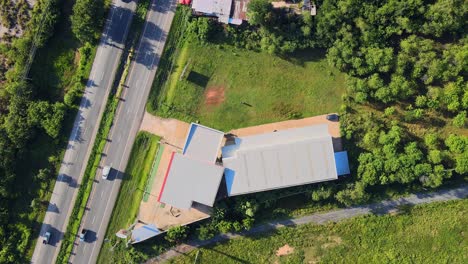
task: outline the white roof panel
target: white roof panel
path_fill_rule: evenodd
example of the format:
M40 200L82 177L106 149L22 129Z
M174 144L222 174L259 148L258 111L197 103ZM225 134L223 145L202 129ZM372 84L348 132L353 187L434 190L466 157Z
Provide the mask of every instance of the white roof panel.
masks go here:
M230 172L225 175L229 196L264 191L268 190L337 179L337 173L335 165L332 140L326 124L285 130L235 139L236 144L223 147L223 165Z
M197 12L206 13L204 14L216 16L222 20L224 20L221 22L227 23L231 10L232 4L232 0L193 0L192 4L192 8Z
M189 209L194 201L208 206L212 206L215 200L216 196L223 174L224 168L220 166L196 160L183 155L179 153L174 153L169 167L166 180L162 187L159 199L160 202L169 204L177 208L184 209Z
M191 123L186 139L185 145L183 149L183 154L191 157L191 158L210 163L215 163L224 137L224 133L220 131L200 125L200 124Z

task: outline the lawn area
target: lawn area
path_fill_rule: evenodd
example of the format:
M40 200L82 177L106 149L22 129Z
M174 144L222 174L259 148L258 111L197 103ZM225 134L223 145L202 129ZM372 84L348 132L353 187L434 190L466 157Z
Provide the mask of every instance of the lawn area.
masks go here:
M231 129L295 118L305 117L338 111L341 103L341 96L345 90L345 79L343 74L328 65L324 50L308 50L297 52L287 58L283 58L265 53L250 51L233 47L226 44L200 44L187 42L178 50L172 72L163 88L159 98L159 106L153 113L160 116L173 117L189 121L199 120L203 124L227 131ZM154 105L158 103L149 102Z
M319 261L325 263L466 263L468 248L467 232L468 222L468 199L422 205L414 207L403 207L398 215L370 216L355 218L335 224L321 225L310 225L282 228L273 233L251 237L240 238L221 244L201 249L196 263L315 263ZM193 251L185 256L174 259L169 263L194 263L197 251ZM280 257L276 256L276 251L287 244L294 249L293 253Z
M150 134L145 132L140 132L137 136L133 146L129 162L126 168L124 177L116 204L113 211L109 225L107 229L106 237L109 238L111 243L104 243L100 253L98 263L112 263L118 260L122 261L128 257L129 250L122 244L123 240L118 238L114 235L117 231L123 228L128 228L134 221L137 215L140 203L141 202L153 161L157 152L159 137ZM114 245L119 242L119 246L110 252L111 244Z

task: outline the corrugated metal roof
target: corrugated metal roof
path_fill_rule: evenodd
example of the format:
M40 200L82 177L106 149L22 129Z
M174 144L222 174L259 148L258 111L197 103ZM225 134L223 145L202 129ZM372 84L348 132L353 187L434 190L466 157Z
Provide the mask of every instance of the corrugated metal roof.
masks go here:
M341 152L337 152L333 155L335 155L335 159L337 171L337 173L340 177L340 175L345 175L350 174L350 171L348 158L347 151L343 151Z
M183 150L183 154L191 157L198 160L210 163L214 163L218 155L224 135L224 133L220 131L197 124L191 123L189 130Z
M299 128L289 129L265 134L236 138L234 145L225 146L222 150L223 164L226 169L225 176L229 196L263 191L311 183L337 179L337 172L335 164L332 141L327 124Z
M157 228L154 224L148 224L150 225L146 225L133 229L131 234L132 238L132 244L134 243L138 243L160 234L163 232Z
M227 23L231 10L232 4L232 0L193 0L192 7L196 12L204 13L208 15L216 16L217 17L225 23Z
M178 153L174 153L169 170L160 194L159 201L181 209L189 209L194 201L208 206L212 206L215 200L216 196L223 174L224 168L220 166L197 160L191 158Z

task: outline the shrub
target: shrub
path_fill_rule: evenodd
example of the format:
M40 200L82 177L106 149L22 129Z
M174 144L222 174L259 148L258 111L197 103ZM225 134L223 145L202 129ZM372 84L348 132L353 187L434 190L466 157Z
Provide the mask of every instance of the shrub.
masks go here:
M177 226L169 229L166 234L165 239L170 242L178 242L186 238L187 237L187 233L188 227L186 226Z
M208 225L206 226L200 226L197 230L197 235L200 240L207 240L213 238L215 234L215 232L211 226L212 225Z

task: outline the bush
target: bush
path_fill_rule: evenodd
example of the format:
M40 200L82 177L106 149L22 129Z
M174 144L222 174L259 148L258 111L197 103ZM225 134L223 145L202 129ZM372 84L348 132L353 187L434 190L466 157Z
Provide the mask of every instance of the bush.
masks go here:
M187 237L188 226L176 226L176 227L172 227L168 230L166 234L165 239L170 242L175 242L175 243L179 242Z
M207 240L213 238L215 234L215 232L211 226L212 225L208 225L206 226L200 226L197 230L197 235L200 240Z
M453 120L453 125L459 128L461 128L465 127L466 122L466 118L467 114L466 111L461 111Z

